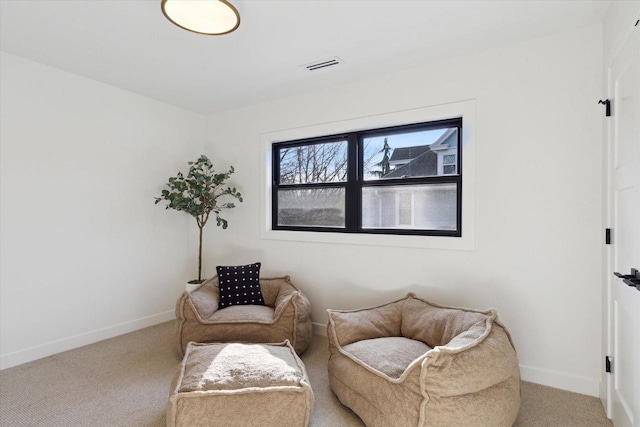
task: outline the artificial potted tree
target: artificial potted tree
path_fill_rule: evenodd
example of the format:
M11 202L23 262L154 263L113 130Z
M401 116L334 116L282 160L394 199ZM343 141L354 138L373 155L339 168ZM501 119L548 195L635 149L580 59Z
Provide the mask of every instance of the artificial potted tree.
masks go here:
M173 209L186 212L195 218L199 231L199 248L198 279L187 282L187 290L190 291L203 282L202 275L202 253L203 231L212 213L215 215L217 225L224 229L228 228L228 221L220 216L222 209L231 209L235 207L233 201L222 201L226 199L236 199L241 203L243 200L240 192L229 186L225 187L226 182L234 172L233 166L225 173L216 173L209 158L202 154L196 162L188 162L189 170L186 176L180 172L174 177L170 177L166 185L168 188L162 190L161 196L155 198L155 204L166 201L165 209Z

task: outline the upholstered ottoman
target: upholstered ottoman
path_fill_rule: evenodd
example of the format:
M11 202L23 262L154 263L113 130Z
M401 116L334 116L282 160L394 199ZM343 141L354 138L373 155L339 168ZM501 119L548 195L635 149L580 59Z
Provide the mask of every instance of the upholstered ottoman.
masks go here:
M313 409L314 397L304 366L288 340L282 343L270 344L218 343L208 344L189 343L180 368L173 381L167 413L167 426L222 426L226 427L279 426L307 426Z

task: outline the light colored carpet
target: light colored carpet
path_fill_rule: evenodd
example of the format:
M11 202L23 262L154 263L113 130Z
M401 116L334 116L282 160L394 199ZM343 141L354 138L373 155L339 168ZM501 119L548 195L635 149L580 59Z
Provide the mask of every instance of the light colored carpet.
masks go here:
M0 371L0 426L12 427L29 426L117 426L136 427L165 425L165 413L170 381L181 360L174 347L173 334L174 322L169 322L5 370ZM613 426L605 416L600 401L596 398L523 382L522 405L515 426L576 427ZM329 388L326 366L328 358L327 339L315 335L311 345L302 357L308 371L316 400L311 422L312 427L347 427L363 425L357 416L341 405Z

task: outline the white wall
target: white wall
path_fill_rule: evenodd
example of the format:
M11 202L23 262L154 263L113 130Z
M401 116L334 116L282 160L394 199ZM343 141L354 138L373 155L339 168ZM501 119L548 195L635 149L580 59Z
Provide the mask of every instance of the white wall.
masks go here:
M409 291L439 303L482 308L495 307L515 339L524 379L592 395L598 395L601 324L600 290L602 237L601 110L596 101L602 96L602 28L596 26L452 59L418 68L210 116L207 125L208 150L222 167L232 163L237 170L236 178L245 195L245 203L229 214L230 228L207 242L209 256L205 270L212 275L216 265L262 261L264 274L288 274L312 301L314 323L325 324L327 308L347 309L383 303L403 296ZM475 169L475 251L464 251L260 239L261 134L283 130L471 99L476 102Z
M197 261L189 251L195 225L188 216L174 211L166 211L153 203L169 176L186 166L186 161L197 156L203 148L204 117L112 87L11 55L1 53L1 168L0 233L1 237L0 296L0 344L1 364L3 368L174 318L173 308L186 280L194 277Z
M633 0L617 0L612 2L604 21L603 26L604 71L607 69L617 51L621 46L627 35L632 31L640 13L640 2Z

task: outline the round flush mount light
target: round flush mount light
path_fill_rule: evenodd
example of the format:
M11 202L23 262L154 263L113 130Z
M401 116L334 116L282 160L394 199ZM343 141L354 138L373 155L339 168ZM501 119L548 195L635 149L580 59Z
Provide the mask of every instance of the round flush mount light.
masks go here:
M192 32L208 35L220 35L227 34L237 29L240 23L240 17L238 11L232 4L225 0L162 0L161 6L162 11L166 18L179 27Z

